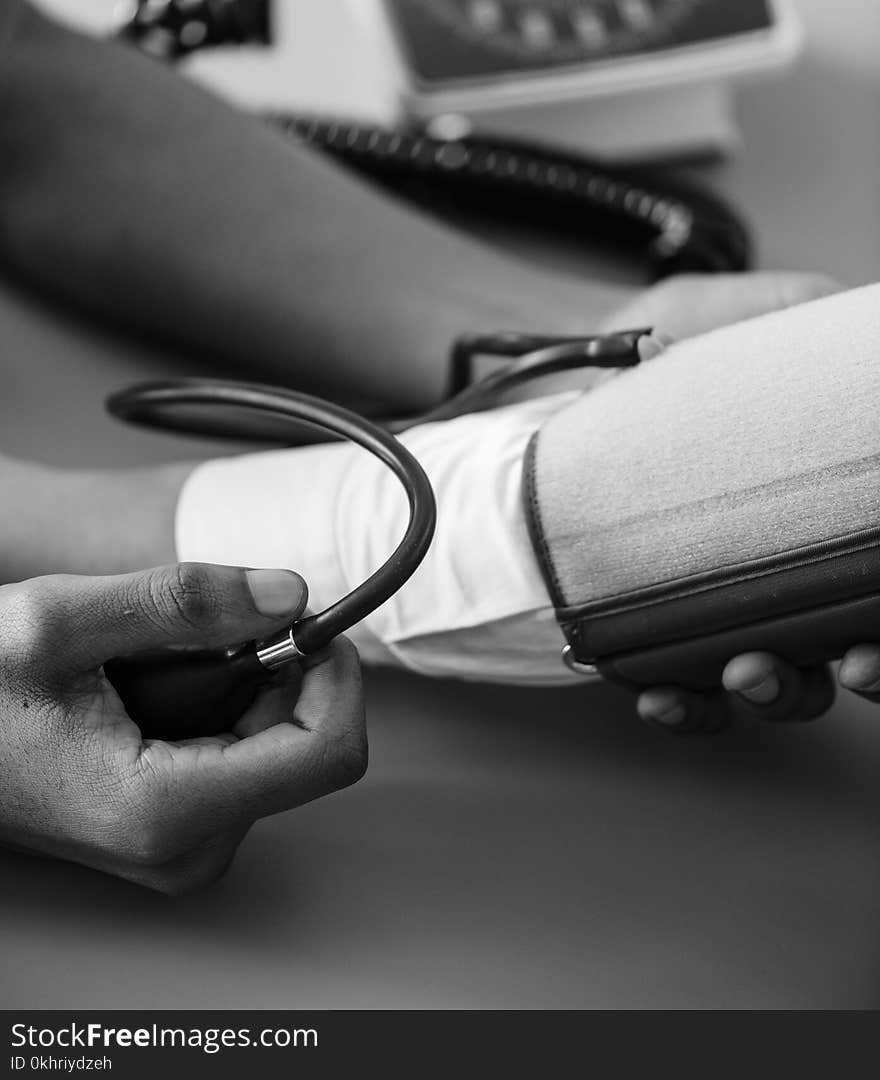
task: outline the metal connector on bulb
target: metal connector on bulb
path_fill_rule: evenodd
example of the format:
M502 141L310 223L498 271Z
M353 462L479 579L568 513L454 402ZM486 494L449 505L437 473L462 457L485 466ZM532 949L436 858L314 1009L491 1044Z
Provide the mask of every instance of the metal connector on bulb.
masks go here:
M260 663L268 670L273 671L293 661L302 659L306 654L298 647L293 635L297 625L296 622L280 635L276 637L267 639L256 644L256 656Z

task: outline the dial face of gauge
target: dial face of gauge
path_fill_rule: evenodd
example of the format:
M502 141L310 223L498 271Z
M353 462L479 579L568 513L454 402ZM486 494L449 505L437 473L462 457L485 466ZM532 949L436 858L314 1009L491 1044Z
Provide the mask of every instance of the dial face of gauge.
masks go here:
M669 36L688 13L700 4L700 0L595 0L579 3L568 0L547 0L541 3L523 0L417 0L418 6L432 8L436 18L443 21L448 28L470 42L481 44L495 52L513 58L534 58L541 53L556 60L578 59L585 54L625 49Z
M596 62L618 56L630 56L762 30L773 24L767 0L554 0L386 0L399 37L417 78L429 81L465 79Z

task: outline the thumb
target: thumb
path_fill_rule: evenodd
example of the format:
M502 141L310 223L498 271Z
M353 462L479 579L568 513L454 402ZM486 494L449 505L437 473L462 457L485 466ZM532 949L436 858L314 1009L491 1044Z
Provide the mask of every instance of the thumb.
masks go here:
M57 576L40 579L44 593L43 609L55 625L64 630L63 663L84 671L99 666L114 657L171 645L211 647L232 644L265 635L300 616L307 603L308 589L302 578L292 571L277 569L247 569L196 563L181 563L118 576L94 577Z

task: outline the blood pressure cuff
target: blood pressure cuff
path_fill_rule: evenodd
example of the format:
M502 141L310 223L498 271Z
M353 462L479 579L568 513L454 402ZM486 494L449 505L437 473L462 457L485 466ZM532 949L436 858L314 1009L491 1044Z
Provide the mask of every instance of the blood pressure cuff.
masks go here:
M525 500L531 538L575 665L592 665L609 678L636 686L674 683L699 690L718 684L726 660L743 651L765 648L801 665L839 657L851 644L880 640L880 286L870 286L746 322L677 344L658 359L619 376L550 417L531 440L525 468Z

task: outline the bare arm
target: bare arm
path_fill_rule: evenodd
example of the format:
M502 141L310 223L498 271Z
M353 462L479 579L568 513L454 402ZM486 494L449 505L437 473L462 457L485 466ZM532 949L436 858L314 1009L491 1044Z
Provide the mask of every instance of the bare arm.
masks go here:
M526 328L591 329L608 293L592 300L578 282L506 257L426 218L198 89L155 62L115 43L94 41L61 28L21 5L0 63L0 258L19 276L97 316L198 352L363 407L419 408L441 397L447 376L445 358L451 338L463 329Z
M3 509L4 526L0 532L0 584L37 576L48 571L80 574L117 573L175 560L173 521L179 491L192 466L183 464L124 470L64 470L4 457L0 458L0 505Z
M4 511L4 525L0 532L0 583L51 572L114 573L175 561L174 522L180 490L195 465L186 463L121 470L65 470L0 456L0 506ZM802 275L760 274L731 278L681 278L653 288L605 320L605 327L653 323L681 337L824 294L835 286L825 280Z

